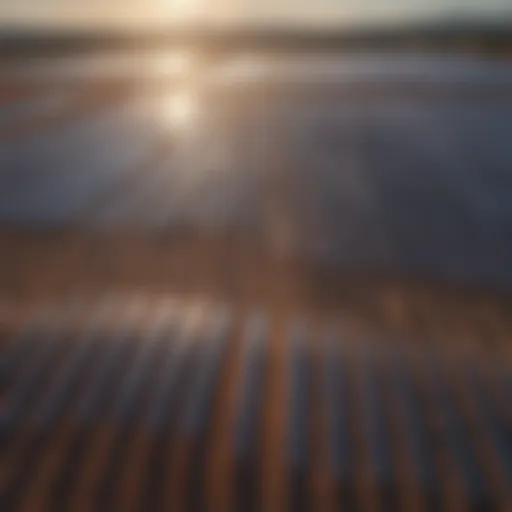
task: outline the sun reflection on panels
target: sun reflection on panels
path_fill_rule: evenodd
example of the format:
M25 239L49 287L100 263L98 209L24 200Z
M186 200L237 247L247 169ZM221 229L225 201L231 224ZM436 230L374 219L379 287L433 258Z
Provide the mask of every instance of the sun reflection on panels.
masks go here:
M185 78L192 72L193 58L191 53L185 50L176 50L172 51L153 55L150 62L150 71L159 78Z
M185 127L190 125L194 120L197 106L193 95L187 91L178 91L173 93L168 100L167 107L166 116L173 127Z

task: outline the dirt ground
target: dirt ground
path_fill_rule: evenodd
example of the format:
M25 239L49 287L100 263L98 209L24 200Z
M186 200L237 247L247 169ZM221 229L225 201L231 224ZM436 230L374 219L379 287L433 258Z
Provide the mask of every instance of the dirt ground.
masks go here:
M225 301L240 308L263 307L273 312L292 313L303 312L317 317L343 316L344 320L364 329L371 328L390 335L431 337L466 340L475 337L489 339L496 337L510 339L512 331L512 299L505 291L473 287L460 283L440 282L428 277L389 275L361 271L340 275L325 269L311 268L301 262L279 259L248 241L226 237L119 234L115 236L78 234L72 232L32 233L11 231L0 234L0 279L1 297L6 303L20 305L51 300L57 302L76 295L96 297L106 294L159 296L163 295L200 296Z

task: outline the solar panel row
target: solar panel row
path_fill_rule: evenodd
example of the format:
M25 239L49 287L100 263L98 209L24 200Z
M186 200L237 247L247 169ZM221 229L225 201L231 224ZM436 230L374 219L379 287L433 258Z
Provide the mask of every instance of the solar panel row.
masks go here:
M483 342L446 346L435 340L385 340L353 333L338 317L321 323L298 316L279 318L256 310L243 313L216 303L168 300L112 302L104 299L95 306L89 303L62 309L58 321L29 319L2 342L1 362L3 367L0 480L3 510L210 510L291 509L330 508L402 510L508 510L511 504L512 464L510 381L510 348L505 341L490 352Z

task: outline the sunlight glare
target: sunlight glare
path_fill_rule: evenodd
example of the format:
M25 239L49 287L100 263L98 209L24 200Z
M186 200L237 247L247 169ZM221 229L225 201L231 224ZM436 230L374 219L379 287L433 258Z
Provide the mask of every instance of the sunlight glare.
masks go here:
M196 106L192 96L189 92L181 91L173 94L168 101L167 112L167 116L172 126L178 128L182 128L191 124L195 116Z
M170 14L174 20L186 21L190 21L199 14L199 0L170 0L169 9Z

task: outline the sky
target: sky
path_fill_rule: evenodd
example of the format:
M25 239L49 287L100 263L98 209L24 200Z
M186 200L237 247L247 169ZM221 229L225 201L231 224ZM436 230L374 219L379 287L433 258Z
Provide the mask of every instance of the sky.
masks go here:
M512 19L512 0L298 0L0 0L0 23L7 24L51 25L64 26L74 25L85 26L151 26L201 22L223 24L252 23L284 23L344 25L371 23L401 22L443 16L488 17L501 19L504 15Z

